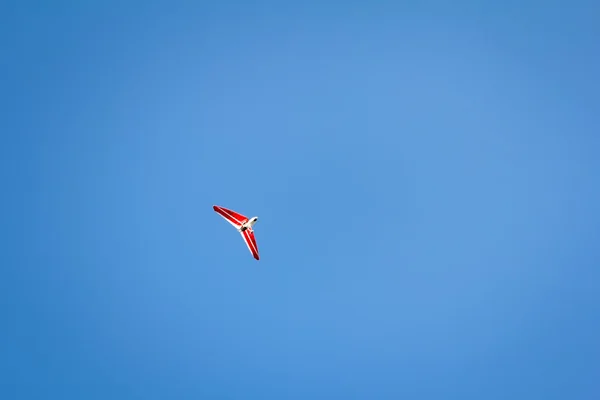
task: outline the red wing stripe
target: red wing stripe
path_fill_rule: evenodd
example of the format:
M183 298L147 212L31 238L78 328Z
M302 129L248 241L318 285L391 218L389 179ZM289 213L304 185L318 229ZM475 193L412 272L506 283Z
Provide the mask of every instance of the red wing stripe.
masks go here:
M214 210L225 218L232 223L236 225L240 225L244 223L247 219L243 220L239 220L241 216L242 215L236 213L237 215L234 214L228 210L221 207L216 206L212 206Z
M249 232L247 229L246 231L242 232L242 234L246 243L248 247L255 259L259 260L259 256L257 247L253 232Z

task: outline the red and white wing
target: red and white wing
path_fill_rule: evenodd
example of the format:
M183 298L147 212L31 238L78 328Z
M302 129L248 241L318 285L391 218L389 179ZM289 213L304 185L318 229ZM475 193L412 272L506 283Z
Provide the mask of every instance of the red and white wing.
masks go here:
M243 223L249 220L247 217L234 211L230 210L226 208L214 205L212 208L237 229L239 229Z
M259 255L257 246L254 233L251 229L247 229L241 232L240 232L244 240L253 256L256 260L259 260Z

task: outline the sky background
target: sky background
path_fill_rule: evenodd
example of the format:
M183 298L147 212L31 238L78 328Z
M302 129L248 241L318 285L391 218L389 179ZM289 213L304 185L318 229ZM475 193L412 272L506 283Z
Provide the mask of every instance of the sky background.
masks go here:
M224 0L220 2L4 2L0 9L0 97L2 205L2 240L0 290L0 397L4 399L536 399L595 400L600 398L600 159L600 45L599 6L592 1L424 2L249 2ZM255 228L261 261L254 260L237 232L211 209L214 203L260 219Z

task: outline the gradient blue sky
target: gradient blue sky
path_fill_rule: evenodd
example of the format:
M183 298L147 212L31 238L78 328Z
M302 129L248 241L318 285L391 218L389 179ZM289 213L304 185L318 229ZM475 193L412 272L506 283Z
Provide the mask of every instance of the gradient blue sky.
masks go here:
M358 2L198 2L185 6L169 2L13 2L0 6L3 238L1 292L0 398L7 399L536 399L595 400L600 398L600 246L600 99L600 7L592 1L428 2L420 5ZM211 209L215 203L260 219L255 228L262 261L254 261L237 232Z

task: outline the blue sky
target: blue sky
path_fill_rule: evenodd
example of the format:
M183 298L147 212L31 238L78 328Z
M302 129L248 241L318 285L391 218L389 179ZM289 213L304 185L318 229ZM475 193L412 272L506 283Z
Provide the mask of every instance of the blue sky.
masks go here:
M3 175L0 396L9 399L462 399L597 399L600 393L599 233L600 67L598 7L591 2L431 2L420 5L356 2L274 3L266 2L126 3L105 1L85 4L8 2L0 10ZM214 203L260 219L255 227L261 260L254 261L237 232L211 209Z

